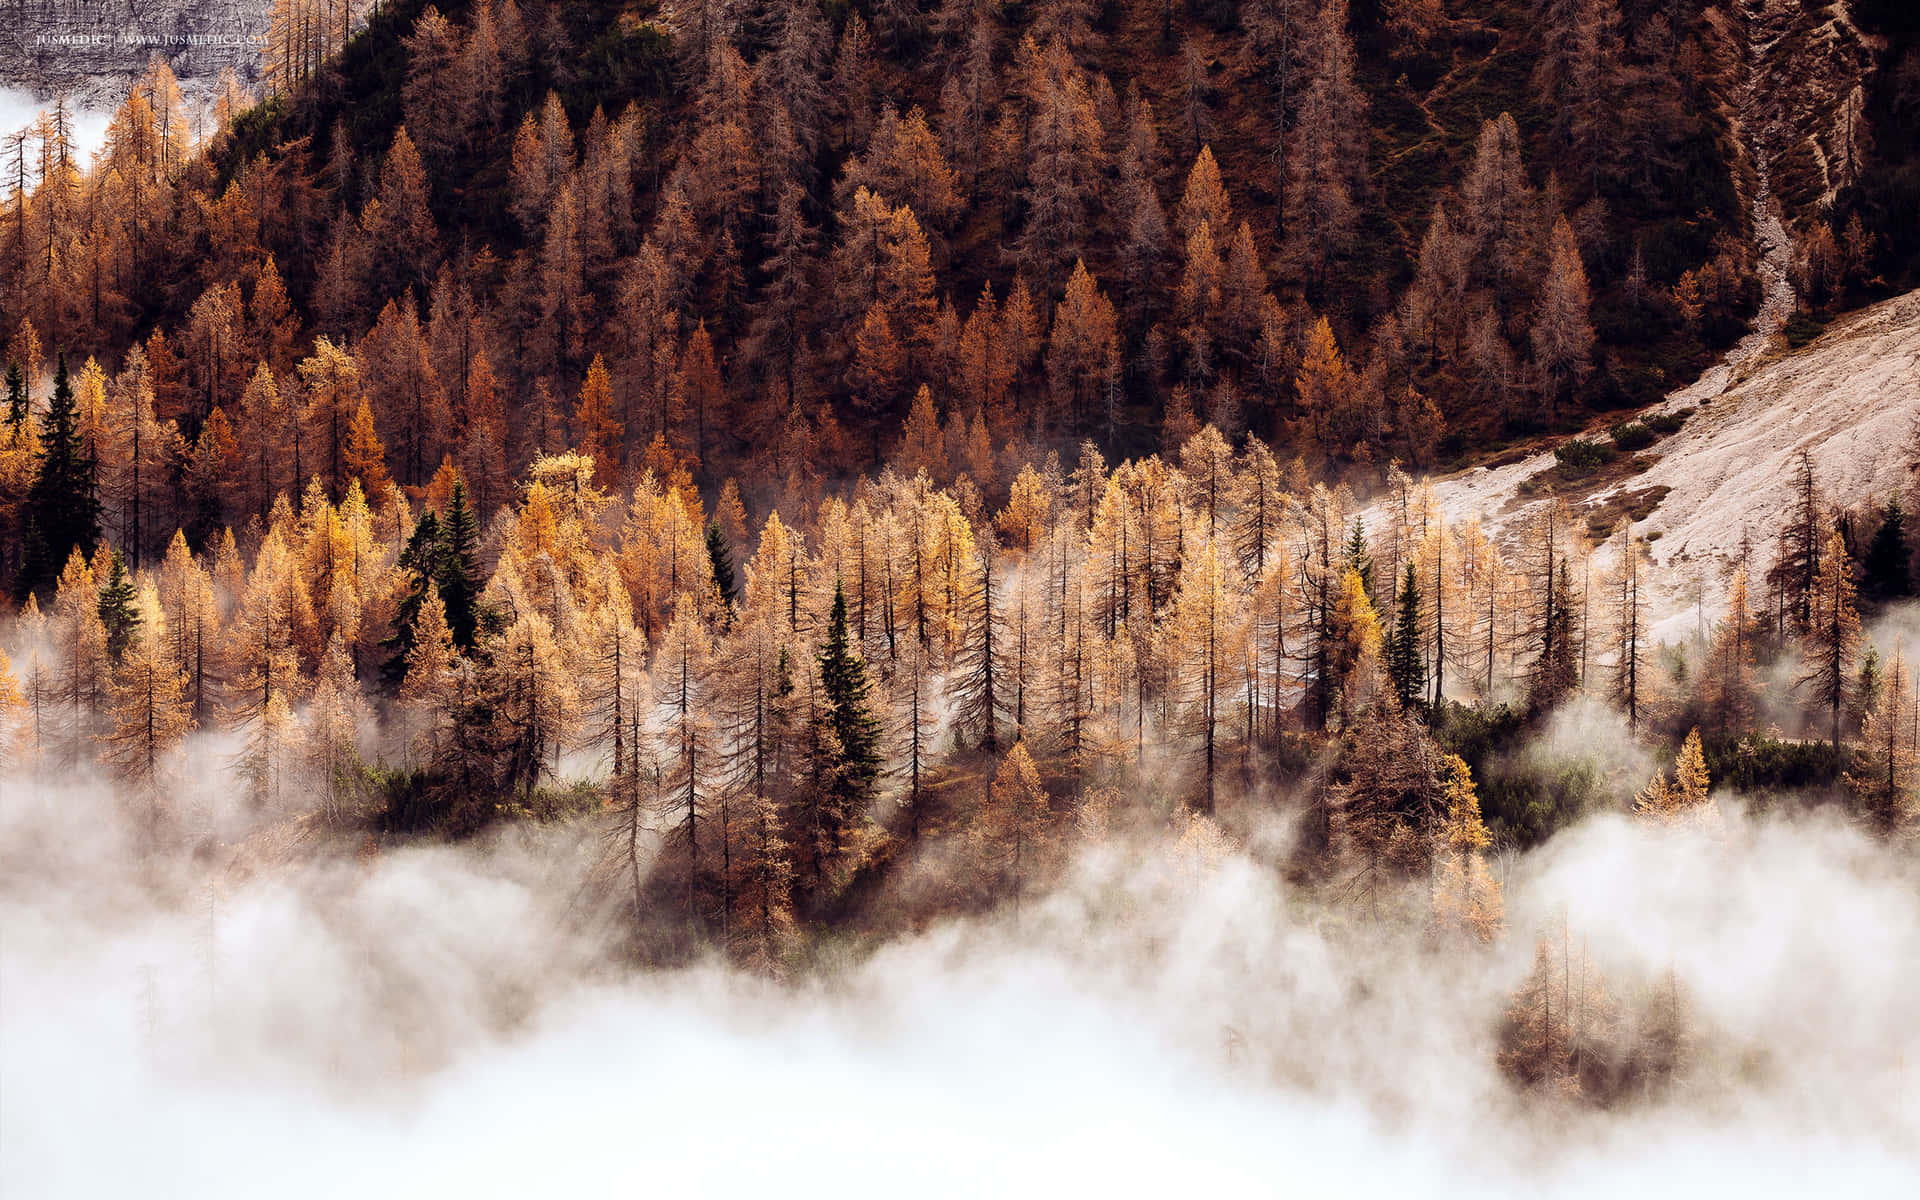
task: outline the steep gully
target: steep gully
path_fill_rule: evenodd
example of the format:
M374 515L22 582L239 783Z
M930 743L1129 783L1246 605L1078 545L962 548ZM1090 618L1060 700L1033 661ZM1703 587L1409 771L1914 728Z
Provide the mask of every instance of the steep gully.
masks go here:
M1656 570L1649 572L1657 634L1673 640L1703 628L1722 603L1725 589L1744 546L1758 547L1756 574L1768 561L1772 531L1789 507L1794 462L1802 451L1811 455L1828 500L1846 505L1880 497L1907 483L1906 449L1920 404L1920 292L1899 297L1837 321L1827 334L1800 352L1781 353L1780 330L1797 305L1790 271L1793 243L1769 183L1772 155L1806 135L1791 124L1796 102L1777 94L1780 81L1796 75L1792 33L1809 18L1796 0L1739 0L1728 15L1745 48L1733 127L1744 161L1734 163L1735 187L1747 197L1761 298L1748 334L1694 381L1669 394L1659 411L1695 410L1683 429L1642 454L1638 474L1591 493L1562 489L1577 518L1628 493L1663 498L1633 527ZM1522 484L1557 464L1550 451L1498 467L1474 469L1433 481L1437 504L1451 523L1478 518L1489 536L1511 549L1549 494ZM1612 548L1602 547L1591 566L1594 581L1611 565ZM1386 518L1378 507L1365 514L1371 528ZM1833 20L1851 29L1843 8Z

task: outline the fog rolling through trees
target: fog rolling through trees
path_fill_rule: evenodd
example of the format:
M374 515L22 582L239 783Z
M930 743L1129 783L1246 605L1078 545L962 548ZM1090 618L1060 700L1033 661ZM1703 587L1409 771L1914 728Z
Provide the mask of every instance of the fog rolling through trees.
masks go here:
M1751 818L1736 808L1711 832L1601 817L1499 867L1505 890L1510 936L1484 949L1437 943L1406 911L1426 896L1386 896L1372 913L1285 883L1268 860L1282 844L1110 832L1081 840L1052 884L991 916L953 918L884 944L848 945L780 982L705 957L678 969L636 973L617 964L569 874L599 854L582 827L509 830L475 845L319 855L283 830L203 853L145 854L137 811L106 785L69 783L26 794L9 783L0 822L5 998L0 1180L19 1195L250 1194L268 1174L285 1195L335 1195L349 1187L495 1196L532 1186L556 1195L640 1185L731 1195L778 1184L803 1195L878 1194L931 1159L944 1167L917 1186L936 1196L1080 1186L1119 1195L1178 1186L1246 1196L1307 1182L1372 1195L1411 1186L1441 1194L1686 1194L1706 1186L1764 1195L1837 1187L1852 1195L1902 1195L1920 1162L1909 1068L1920 1038L1907 1012L1920 936L1912 860L1831 819ZM1630 1102L1602 1111L1565 1098L1569 1080L1519 1092L1499 1064L1501 1025L1519 1006L1540 955L1553 1005L1605 995L1590 1019L1624 1029L1672 997L1684 1008L1683 1067ZM858 1162L796 1167L825 1139L856 1147ZM113 1154L93 1152L102 1124L112 1129Z

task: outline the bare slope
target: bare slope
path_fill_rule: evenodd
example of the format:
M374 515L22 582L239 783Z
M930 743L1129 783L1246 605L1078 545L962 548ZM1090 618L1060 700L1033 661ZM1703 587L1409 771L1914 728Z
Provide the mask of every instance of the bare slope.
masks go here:
M1776 354L1777 339L1764 339L1744 362L1739 353L1669 399L1664 408L1697 410L1682 430L1641 454L1645 470L1592 491L1566 487L1560 493L1582 517L1624 494L1662 487L1671 489L1634 532L1652 540L1648 550L1659 571L1667 635L1684 634L1697 606L1714 615L1744 538L1750 535L1764 565L1780 525L1791 508L1795 462L1802 449L1810 453L1825 499L1836 506L1875 501L1908 484L1912 463L1910 440L1920 412L1920 292L1912 292L1843 318L1818 340L1794 353ZM1502 467L1476 469L1435 482L1436 497L1451 521L1480 516L1490 534L1509 541L1549 495L1544 487L1522 489L1526 481L1554 469L1554 455L1545 452Z
M1667 486L1672 490L1644 524L1645 533L1661 535L1650 549L1655 562L1665 566L1692 566L1703 581L1710 608L1747 533L1762 547L1771 541L1791 507L1795 461L1802 450L1808 451L1827 501L1844 506L1877 500L1908 485L1912 462L1910 442L1920 410L1920 291L1862 310L1800 352L1767 361L1725 395L1704 407L1678 434L1656 448L1657 463L1627 487Z

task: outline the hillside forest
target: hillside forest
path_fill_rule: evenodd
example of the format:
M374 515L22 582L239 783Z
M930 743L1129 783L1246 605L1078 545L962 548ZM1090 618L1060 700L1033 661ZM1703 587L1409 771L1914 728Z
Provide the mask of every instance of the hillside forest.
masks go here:
M75 777L104 780L145 855L217 857L242 841L197 799L210 770L258 828L299 828L313 855L370 856L541 824L592 828L599 848L579 881L623 962L664 969L713 958L780 980L934 921L1031 909L1086 846L1152 832L1181 861L1247 853L1314 903L1467 954L1507 939L1502 864L1595 813L1708 839L1728 836L1721 804L1837 817L1870 843L1903 846L1915 827L1920 691L1897 631L1915 584L1911 494L1835 499L1803 456L1792 510L1755 529L1718 610L1665 640L1636 515L1552 499L1512 529L1442 509L1427 476L1590 427L1629 450L1675 432L1688 413L1637 416L1742 335L1760 294L1738 83L1745 50L1723 11L1691 0L812 3L322 5L281 0L263 96L228 83L202 121L159 61L137 80L92 162L77 161L61 105L1 146L0 313L6 368L0 423L0 758L9 792ZM1660 1094L1695 1042L1679 984L1649 979L1622 1016L1563 923L1496 1016L1496 1067L1514 1087L1606 1106ZM1914 173L1893 133L1834 153L1825 197L1780 191L1808 322L1913 284ZM1641 758L1542 763L1525 750L1570 712L1621 727ZM1853 6L1896 57L1910 48L1898 6ZM1863 115L1911 111L1891 74L1861 93Z

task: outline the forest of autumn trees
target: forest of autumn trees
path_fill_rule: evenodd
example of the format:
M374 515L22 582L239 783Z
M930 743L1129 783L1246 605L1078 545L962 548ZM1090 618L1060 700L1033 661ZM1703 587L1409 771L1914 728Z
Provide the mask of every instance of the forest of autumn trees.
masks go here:
M139 564L112 534L59 526L109 473L96 425L120 385L89 364L77 384L60 369L43 419L9 429L8 455L38 460L23 512L30 561L75 536L52 582L22 591L3 682L8 756L23 770L98 763L143 800L156 830L191 825L166 799L192 731L227 733L237 777L258 807L313 801L325 823L459 834L510 814L590 804L612 814L641 909L661 874L641 867L641 835L666 837L678 911L764 959L891 842L964 834L987 894L1019 896L1074 812L1148 785L1177 808L1212 818L1296 779L1316 743L1336 752L1302 830L1358 886L1433 873L1436 913L1467 929L1483 926L1487 832L1468 763L1473 722L1541 718L1584 691L1651 733L1697 725L1724 741L1752 730L1761 706L1830 742L1863 815L1884 829L1910 820L1914 734L1906 668L1862 644L1859 606L1912 591L1901 507L1831 514L1803 462L1807 528L1784 527L1759 597L1738 570L1725 616L1694 651L1649 645L1640 548L1627 528L1597 547L1557 500L1505 546L1439 512L1428 487L1393 469L1369 530L1344 487L1330 489L1250 436L1238 450L1209 424L1171 454L1108 464L1094 443L1023 465L997 509L914 426L935 423L923 402L893 440L895 463L810 505L751 516L730 480L710 506L670 458L629 487L608 488L595 459L567 450L537 458L484 523L470 487L447 461L412 503L344 422L339 501L331 499L324 438L309 442L310 482L194 551L184 529ZM1705 800L1705 770L1697 730L1681 752L1676 784L1651 783L1639 807L1658 814ZM1493 824L1509 840L1544 833L1502 793Z
M661 29L641 9L388 3L353 38L351 5L280 4L262 105L228 85L202 132L164 64L139 79L93 164L75 162L62 109L9 144L0 254L7 373L0 422L0 762L10 774L98 769L118 781L155 841L197 836L178 777L216 754L259 813L291 812L332 832L458 837L515 817L587 816L607 829L605 878L642 929L774 971L921 843L939 847L951 905L1020 904L1060 868L1072 839L1147 819L1179 831L1180 853L1204 858L1260 811L1298 817L1297 871L1374 910L1414 891L1433 937L1492 942L1505 922L1490 852L1537 841L1596 802L1596 784L1528 777L1509 752L1570 703L1609 706L1675 767L1614 804L1656 823L1716 829L1708 760L1736 787L1824 783L1883 833L1911 826L1920 723L1903 651L1866 645L1862 620L1914 591L1905 498L1835 512L1803 458L1796 504L1737 565L1724 612L1681 647L1653 637L1651 564L1630 520L1603 530L1552 497L1501 539L1442 512L1420 474L1483 443L1647 398L1740 325L1752 278L1712 106L1716 45L1695 4L1559 0L1468 15L1422 1L1170 5L688 3ZM1564 932L1508 1013L1502 1064L1517 1081L1604 1098L1672 1074L1685 1031L1677 985L1625 1023ZM1862 230L1833 288L1862 288L1876 252Z
M957 0L925 10L701 1L656 22L617 6L489 3L381 6L352 40L353 5L287 3L277 12L264 106L226 80L211 110L187 103L164 64L138 80L94 163L78 162L63 108L9 142L0 260L11 349L37 383L57 351L149 380L142 486L199 497L191 522L157 511L129 553L152 555L177 523L197 542L303 484L315 455L336 501L350 441L363 462L377 440L393 479L414 497L447 458L488 512L537 453L592 447L604 483L675 463L708 495L732 474L754 499L787 501L881 459L923 387L944 416L936 434L985 496L997 498L1015 474L979 447L1069 448L1091 436L1109 457L1180 444L1201 422L1298 452L1312 465L1376 481L1390 459L1426 468L1495 437L1656 395L1738 325L1753 279L1715 108L1719 45L1692 5L1559 1L1448 15L1440 5L1255 2L1198 13L1046 3L1024 13ZM1871 229L1828 272L1841 290L1874 274Z

